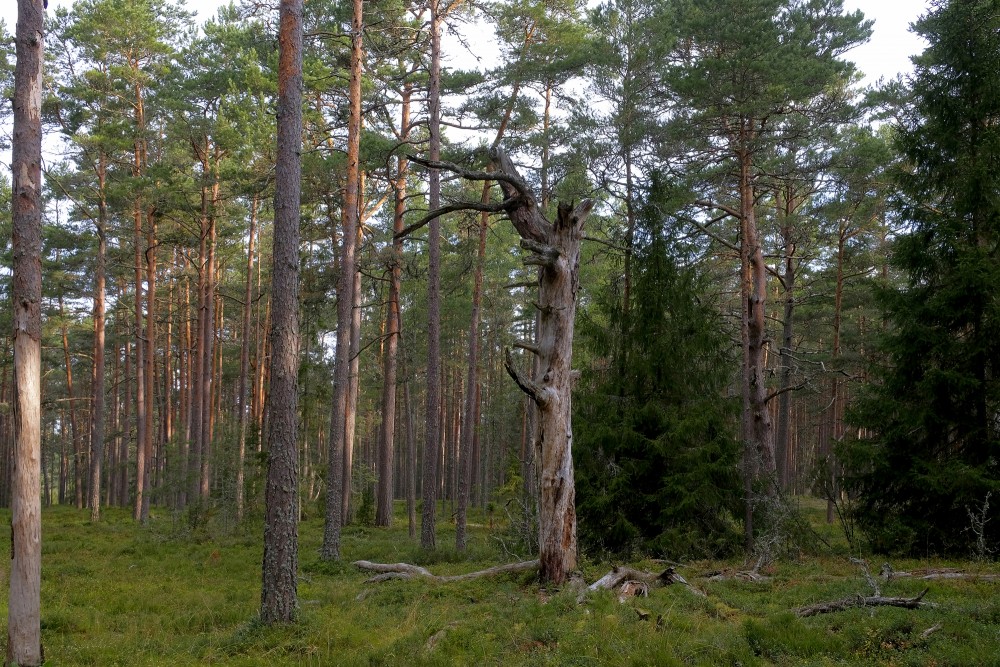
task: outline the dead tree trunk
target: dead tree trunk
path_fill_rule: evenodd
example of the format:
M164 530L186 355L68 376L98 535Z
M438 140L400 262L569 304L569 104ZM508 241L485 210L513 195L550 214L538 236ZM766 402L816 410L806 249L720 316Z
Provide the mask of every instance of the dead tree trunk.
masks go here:
M535 305L539 312L538 344L520 343L520 347L538 356L538 374L528 378L518 369L508 349L505 363L508 373L537 406L538 419L535 437L540 446L541 458L539 512L539 543L542 580L562 584L575 568L577 547L574 480L572 458L571 400L572 351L576 300L579 283L579 260L584 223L592 207L590 199L576 205L560 204L555 222L549 222L541 212L535 198L509 158L499 149L491 153L497 172L473 172L449 163L414 160L429 167L447 170L471 180L497 180L506 198L500 204L460 203L433 210L421 221L410 227L410 231L449 211L464 209L506 213L520 236L522 248L530 253L524 259L524 264L539 267L539 296Z

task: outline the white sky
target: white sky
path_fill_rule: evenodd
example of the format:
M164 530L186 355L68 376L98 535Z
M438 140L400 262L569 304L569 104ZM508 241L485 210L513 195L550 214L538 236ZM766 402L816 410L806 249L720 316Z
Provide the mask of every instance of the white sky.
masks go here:
M850 55L865 75L865 84L874 84L880 77L888 79L910 70L909 57L920 52L923 47L922 41L908 30L910 24L927 8L928 0L844 0L845 8L851 11L861 9L868 18L875 20L874 33L869 43L855 49ZM214 15L219 6L228 2L223 0L188 0L185 6L198 13L198 20L204 20ZM0 0L0 18L6 23L8 31L12 33L15 27L17 8L17 0ZM49 0L49 11L60 6L71 6L71 0ZM463 62L465 54L458 54L453 61L457 66L468 66L472 64Z

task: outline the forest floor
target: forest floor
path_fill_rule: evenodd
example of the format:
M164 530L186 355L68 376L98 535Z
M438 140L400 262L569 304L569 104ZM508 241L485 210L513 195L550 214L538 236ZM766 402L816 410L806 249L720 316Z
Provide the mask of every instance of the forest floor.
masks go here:
M308 517L300 527L300 622L290 627L265 628L253 620L259 610L262 531L258 523L234 530L217 517L197 529L165 510L154 511L150 525L140 528L123 511L109 510L101 524L91 525L86 512L57 506L44 510L42 610L43 643L48 665L808 665L1000 665L1000 582L987 580L879 580L883 595L913 597L929 587L923 600L938 606L916 609L870 606L800 619L794 612L797 607L873 592L846 550L835 545L828 553L783 560L761 570L767 579L712 581L702 575L710 571L742 569L740 562L691 562L677 569L704 596L680 584L651 589L649 595L620 602L611 590L581 596L579 588L552 589L540 585L531 573L460 582L398 581L375 583L349 563L358 559L421 564L436 574L459 574L503 563L485 518L476 515L469 554L456 554L452 524L438 524L438 550L425 554L407 535L406 518L398 514L394 529L349 526L344 532L342 564L319 561L322 517ZM1000 572L999 564L893 560L895 570L950 566L985 575ZM581 571L588 584L607 573L613 564L583 559ZM819 504L806 502L807 512L830 542L838 531L821 524ZM663 564L640 560L629 565L651 571L663 570ZM872 558L875 573L883 560Z

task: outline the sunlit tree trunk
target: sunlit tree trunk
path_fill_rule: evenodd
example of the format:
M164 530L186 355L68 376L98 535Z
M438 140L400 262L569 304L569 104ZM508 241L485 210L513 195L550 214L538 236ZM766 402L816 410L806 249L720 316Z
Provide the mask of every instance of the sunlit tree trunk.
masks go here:
M95 273L93 304L93 323L94 329L93 358L92 413L91 424L90 499L91 521L95 522L100 519L100 503L105 430L105 307L107 240L106 157L102 152L98 161L98 217L96 222L98 242Z
M361 68L363 21L363 0L353 0L352 37L347 158L347 168L343 207L342 251L337 293L337 312L338 316L334 376L334 397L331 413L328 484L326 500L324 533L321 554L322 559L340 559L340 535L345 509L344 471L346 454L346 415L350 398L351 341L355 268L358 228L360 191Z
M392 261L386 319L386 344L384 356L382 418L382 425L380 430L377 469L376 510L376 526L391 527L393 515L393 478L394 444L396 428L397 374L400 327L400 298L403 239L393 237ZM408 162L404 154L397 155L397 168L395 188L393 227L394 235L403 231L406 206L406 185L408 169ZM410 99L412 92L411 84L405 83L402 96L399 139L402 143L408 140L410 132Z
M236 468L235 494L237 523L242 520L244 508L244 492L245 480L244 473L248 424L248 385L250 350L250 329L252 309L252 294L256 232L259 204L258 196L254 194L251 203L244 296L244 307L241 331L241 346L238 403L239 435Z
M153 469L154 435L154 402L156 342L155 311L156 287L156 229L157 223L154 213L147 216L146 234L146 272L147 294L145 351L144 360L145 368L144 372L146 403L144 437L138 445L142 453L139 464L142 468L140 473L141 487L138 491L141 498L139 509L139 520L144 523L148 522L150 501L151 479Z
M70 426L73 448L74 495L76 509L82 509L84 501L83 469L84 463L82 442L79 425L77 420L76 401L74 391L72 368L72 361L69 348L68 328L62 294L59 294L58 301L61 323L61 330L67 389L67 395Z
M40 621L41 549L41 499L40 476L41 442L41 150L42 131L41 120L44 15L43 0L18 0L12 158L12 238L13 260L12 290L14 361L16 381L14 467L12 478L11 554L9 582L7 663L25 666L42 664Z
M295 620L297 608L298 519L298 474L297 443L298 435L299 269L302 109L302 38L303 0L282 0L280 6L277 133L278 139L274 209L275 215L273 252L270 409L268 435L268 466L265 499L265 518L261 618L264 624L289 623Z
M441 366L440 347L440 220L436 218L429 224L428 241L428 331L426 414L426 424L422 474L422 492L423 502L421 526L421 546L425 549L434 549L436 542L435 526L440 435L440 412L441 394L440 371ZM439 0L430 0L431 59L428 97L429 157L432 162L440 159L441 34L443 21ZM431 211L440 207L440 172L436 169L431 169L429 175L429 204Z

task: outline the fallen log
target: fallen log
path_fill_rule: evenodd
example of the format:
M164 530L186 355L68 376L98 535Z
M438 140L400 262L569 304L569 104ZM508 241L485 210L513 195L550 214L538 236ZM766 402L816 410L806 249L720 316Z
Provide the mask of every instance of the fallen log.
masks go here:
M936 607L936 605L921 600L930 589L924 589L920 594L912 598L880 596L882 595L864 596L858 595L829 602L825 602L798 608L794 611L798 617L808 617L821 614L837 612L852 608L863 607L891 606L912 609Z
M963 580L993 582L1000 581L1000 575L992 574L971 573L955 568L931 568L915 570L911 572L894 570L888 562L881 567L880 576L887 581L900 578L914 578L927 581L934 580Z
M464 581L507 574L527 572L537 570L540 565L539 560L527 561L503 565L460 575L435 575L423 567L405 563L381 564L363 560L353 562L354 566L362 570L379 573L365 582L374 583L395 579L409 580L420 578L427 579L439 583Z
M588 591L595 591L603 589L612 590L617 589L630 582L640 582L649 586L663 586L675 584L680 584L687 587L696 594L704 597L705 593L693 587L684 577L677 573L674 567L670 567L658 574L638 570L628 567L615 567L614 569L587 587Z
M704 573L700 576L708 581L717 582L732 580L751 582L765 582L770 578L754 570L747 571L715 570Z

